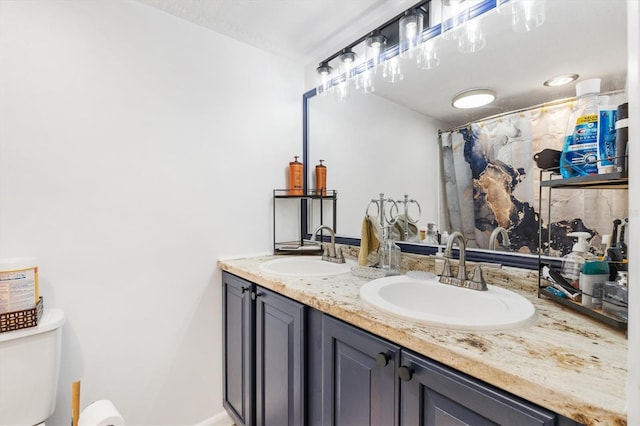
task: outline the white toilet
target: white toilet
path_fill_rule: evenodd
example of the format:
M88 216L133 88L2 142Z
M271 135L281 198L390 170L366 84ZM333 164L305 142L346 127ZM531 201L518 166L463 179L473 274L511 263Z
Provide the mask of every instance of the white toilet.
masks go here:
M9 332L0 333L0 425L34 425L45 421L54 412L56 401L60 362L62 327L65 320L64 311L57 309L45 309L37 326Z

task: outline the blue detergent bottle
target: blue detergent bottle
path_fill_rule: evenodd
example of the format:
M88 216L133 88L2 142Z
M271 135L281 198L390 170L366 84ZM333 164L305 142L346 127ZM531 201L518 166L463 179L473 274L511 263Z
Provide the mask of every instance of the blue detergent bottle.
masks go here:
M577 100L575 108L569 118L560 160L560 171L563 178L598 174L598 118L599 114L598 107L598 99L601 80L596 78L582 81L576 84L576 90Z

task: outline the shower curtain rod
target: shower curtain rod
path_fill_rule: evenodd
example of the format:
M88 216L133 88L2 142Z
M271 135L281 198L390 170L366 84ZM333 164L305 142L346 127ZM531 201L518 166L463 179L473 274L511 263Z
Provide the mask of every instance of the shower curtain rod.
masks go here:
M482 119L469 122L465 124L454 127L447 130L438 130L438 135L445 133L455 132L461 129L470 127L474 123L495 119L512 114L525 112L541 108L556 106L564 103L575 102L577 98L575 97L570 97L540 104L516 110L506 112L490 116ZM606 96L618 94L624 92L624 90L620 89L607 92L600 93L601 96Z

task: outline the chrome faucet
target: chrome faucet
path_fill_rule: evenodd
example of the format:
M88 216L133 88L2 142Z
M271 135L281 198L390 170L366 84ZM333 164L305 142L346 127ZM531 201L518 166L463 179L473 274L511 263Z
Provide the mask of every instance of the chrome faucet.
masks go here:
M498 226L492 232L490 236L489 243L489 250L496 250L499 246L497 238L501 233L502 237L502 244L505 248L510 246L510 242L507 230L505 228Z
M462 233L455 231L449 237L444 254L445 262L442 274L439 281L443 283L476 290L485 291L488 289L483 277L481 268L479 264L476 265L473 272L472 278L468 280L466 268L466 242ZM457 277L452 277L451 268L449 261L452 257L451 251L454 241L458 241L459 251L459 261Z
M330 227L326 225L321 225L314 230L312 234L311 241L314 242L318 233L323 230L327 230L330 234L331 238L329 245L324 247L322 258L322 260L337 263L345 263L344 257L340 248L335 248L335 234L334 230Z

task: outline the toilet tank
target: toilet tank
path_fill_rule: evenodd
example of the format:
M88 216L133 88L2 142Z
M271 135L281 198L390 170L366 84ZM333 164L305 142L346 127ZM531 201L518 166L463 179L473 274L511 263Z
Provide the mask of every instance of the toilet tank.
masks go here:
M37 326L9 332L0 333L0 425L34 425L44 421L52 414L55 408L60 362L62 326L65 320L64 311L57 309L45 309Z

